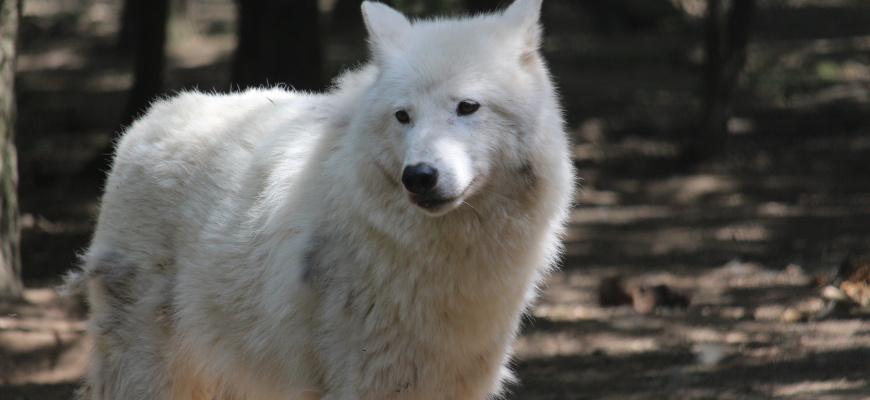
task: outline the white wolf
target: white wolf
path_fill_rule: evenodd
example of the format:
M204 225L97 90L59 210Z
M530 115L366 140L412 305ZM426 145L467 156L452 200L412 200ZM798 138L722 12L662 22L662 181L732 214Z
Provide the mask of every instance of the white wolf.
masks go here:
M533 297L541 277L555 264L575 182L560 110L546 67L538 52L540 0L518 0L502 13L465 18L411 21L383 4L365 2L362 6L373 55L370 65L344 75L330 93L319 95L270 88L226 95L187 93L158 103L123 136L105 190L98 226L81 271L68 277L69 290L86 289L92 310L89 328L94 339L93 358L82 397L103 400L224 399L423 400L482 399L498 396L510 375L506 365L522 314Z

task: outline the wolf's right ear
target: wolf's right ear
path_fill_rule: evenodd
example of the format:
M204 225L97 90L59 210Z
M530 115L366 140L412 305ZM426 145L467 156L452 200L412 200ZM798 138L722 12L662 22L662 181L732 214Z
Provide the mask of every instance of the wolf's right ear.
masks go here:
M369 33L369 41L373 51L377 55L381 55L402 48L403 38L411 28L411 23L403 14L382 3L368 1L364 1L361 6L363 16L366 27Z
M541 43L542 32L539 22L541 12L542 0L516 0L504 11L502 19L503 24L520 33L520 43L521 59L528 60L535 58Z

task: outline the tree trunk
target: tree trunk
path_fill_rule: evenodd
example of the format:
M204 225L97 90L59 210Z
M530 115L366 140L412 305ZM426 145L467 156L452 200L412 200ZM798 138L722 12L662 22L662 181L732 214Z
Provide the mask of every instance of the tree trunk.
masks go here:
M755 8L755 0L732 0L733 4L727 20L726 29L728 40L728 63L726 63L723 78L726 82L737 82L746 62L752 16Z
M705 27L705 59L703 89L703 105L701 125L701 131L695 136L692 150L697 157L705 158L714 153L724 145L727 132L727 121L725 116L724 91L722 76L725 58L724 33L724 9L723 0L708 0Z
M357 31L362 32L363 25L360 0L336 0L333 6L330 19L330 30L333 32L353 32Z
M133 47L127 51L132 52L134 57L134 83L128 95L125 113L122 117L120 126L124 128L133 123L137 117L147 109L151 103L161 92L163 81L163 70L165 62L165 49L169 8L169 0L127 0L123 14L123 26L119 42L120 50L124 51L125 42ZM100 174L101 178L111 167L115 140L110 140L98 153L96 157L83 170L84 175ZM115 134L121 134L120 130Z
M137 39L140 37L139 32L141 23L140 18L142 1L138 0L125 0L121 15L121 28L117 39L116 46L118 50L125 55L132 55L136 47Z
M134 83L128 98L125 126L132 123L139 114L144 111L161 91L163 80L163 70L165 62L165 53L166 35L169 10L169 0L127 0L131 1L143 1L138 7L140 12L139 17L134 78Z
M508 1L502 0L465 0L464 3L465 9L471 13L475 14L478 13L486 13L495 11L500 9L504 7L508 4Z
M316 0L238 0L238 46L236 50L232 83L238 85L241 89L283 83L300 90L319 90L323 88L319 14Z
M727 122L731 112L732 97L745 63L750 30L751 18L755 0L732 0L730 9L725 7L723 0L708 0L706 21L705 52L706 56L702 95L703 107L699 126L700 131L689 140L690 157L697 159L706 159L720 155L727 146Z
M0 0L0 298L20 298L23 291L21 278L20 235L17 198L17 157L15 145L15 127L16 113L14 95L14 81L16 50L16 42L21 4L21 0Z

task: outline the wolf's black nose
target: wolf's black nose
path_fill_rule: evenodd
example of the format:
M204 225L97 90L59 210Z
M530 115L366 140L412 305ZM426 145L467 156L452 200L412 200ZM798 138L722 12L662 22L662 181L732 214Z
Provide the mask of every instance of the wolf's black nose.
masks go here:
M431 190L436 186L438 175L438 170L428 164L423 163L405 167L403 171L402 182L408 191L415 194L420 194Z

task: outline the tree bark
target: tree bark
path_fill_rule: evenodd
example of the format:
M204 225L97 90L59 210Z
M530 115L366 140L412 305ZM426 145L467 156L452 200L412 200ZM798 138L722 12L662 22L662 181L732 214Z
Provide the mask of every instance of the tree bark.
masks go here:
M465 9L471 13L475 14L480 13L486 13L495 11L500 9L506 6L510 2L503 0L465 0L464 3Z
M169 11L169 0L127 0L131 1L143 1L138 7L140 12L139 16L134 77L134 84L128 97L126 120L122 122L126 125L132 123L139 114L145 110L160 92L163 82L163 70L165 62L165 53L166 35Z
M722 81L722 76L725 58L724 33L724 7L723 0L708 0L705 24L705 59L703 85L703 107L700 126L701 130L694 140L692 151L699 157L707 157L713 154L725 144L727 123L724 110L725 104Z
M142 1L138 0L125 0L122 10L121 17L121 25L116 44L117 50L126 55L132 55L136 47L136 42L139 37L139 30L141 23L140 18Z
M17 197L17 155L15 145L15 130L16 112L14 92L14 82L16 51L16 42L21 5L21 0L0 0L0 298L20 298L24 289L21 280L20 232Z
M320 22L317 0L237 0L239 17L238 24L238 46L236 51L232 83L240 88L266 86L283 83L300 90L319 90L323 88Z
M330 30L333 32L344 32L361 31L363 24L361 9L361 0L336 0L331 13L330 24Z
M119 45L120 51L134 53L134 83L128 95L125 113L120 120L122 129L133 123L137 117L147 109L155 98L161 93L165 60L165 50L170 0L127 0L124 6L123 25ZM109 170L112 164L115 139L120 131L99 151L97 155L83 170L83 175L99 174L101 179L105 172ZM125 50L125 46L133 47Z
M732 99L746 60L751 21L755 0L731 0L731 7L726 7L723 0L708 0L706 20L705 49L706 58L705 62L702 94L703 108L701 114L700 131L689 140L690 157L698 159L708 159L720 155L727 148L727 123L731 113Z

